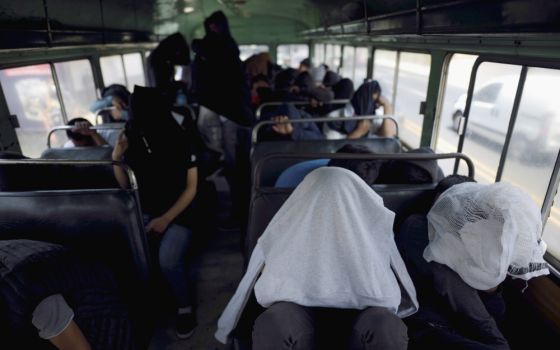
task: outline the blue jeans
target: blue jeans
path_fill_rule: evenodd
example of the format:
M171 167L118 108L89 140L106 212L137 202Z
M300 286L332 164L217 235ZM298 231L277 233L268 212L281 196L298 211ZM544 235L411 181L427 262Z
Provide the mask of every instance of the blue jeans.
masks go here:
M177 305L179 308L191 306L191 299L189 291L189 276L186 261L188 248L192 240L192 231L184 226L172 223L168 227L164 234L163 234L159 243L158 256L159 265L163 275L169 285L176 299ZM144 220L146 226L153 217L144 214Z

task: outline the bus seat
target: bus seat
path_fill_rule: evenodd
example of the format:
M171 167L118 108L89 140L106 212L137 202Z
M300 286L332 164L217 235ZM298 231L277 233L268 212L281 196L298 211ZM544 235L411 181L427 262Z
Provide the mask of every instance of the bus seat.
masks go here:
M129 306L132 323L137 325L141 337L148 333L152 326L145 316L150 310L146 309L152 288L153 271L136 189L125 190L115 186L101 187L101 183L93 176L77 176L81 173L80 165L72 164L59 164L55 167L47 162L13 163L2 161L0 169L8 171L12 180L18 177L20 181L2 181L0 192L0 240L17 239L26 239L57 243L73 249L86 257L90 257L107 265L113 272L125 301ZM112 167L111 163L99 165L90 165L87 169L99 174ZM51 179L47 181L41 181L46 172ZM71 186L61 186L66 180ZM6 171L0 171L4 176Z
M396 214L395 223L395 229L407 217L413 213L427 213L433 201L436 184L428 184L426 185L373 185L372 187L383 199L385 206ZM276 213L291 194L294 189L284 189L265 187L257 188L251 201L249 220L245 244L245 258L249 258L258 240Z
M106 146L97 146L93 147L83 147L61 148L47 148L41 155L40 159L72 160L111 160L112 152L113 151L112 147Z
M280 152L290 154L315 153L334 153L346 144L362 145L367 147L376 153L401 153L401 144L396 138L369 138L369 139L347 140L321 140L299 141L281 141L263 142L256 144L251 158L251 162L253 166L261 159L271 154ZM267 163L267 165L260 175L260 181L263 186L274 186L277 179L283 171L293 165L301 162L301 159L276 159Z

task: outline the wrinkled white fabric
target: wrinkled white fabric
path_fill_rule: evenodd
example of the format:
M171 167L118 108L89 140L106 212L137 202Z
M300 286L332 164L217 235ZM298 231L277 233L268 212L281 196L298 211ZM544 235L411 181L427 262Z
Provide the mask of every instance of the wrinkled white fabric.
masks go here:
M430 242L424 252L424 258L428 261L434 261L446 265L455 271L470 286L479 290L486 290L496 287L505 279L507 274L513 277L527 280L533 277L548 274L548 269L543 257L547 245L541 240L542 230L541 212L527 193L509 184L501 182L489 185L474 183L465 183L451 187L440 196L428 214Z
M295 190L274 217L259 240L251 258L248 269L234 296L219 319L216 338L224 343L235 326L253 286L258 303L265 307L281 301L287 301L310 307L325 307L351 309L364 309L370 306L387 307L402 318L412 314L418 309L415 289L396 247L393 234L394 213L384 207L382 198L371 189L364 181L351 171L342 168L328 167L312 171Z

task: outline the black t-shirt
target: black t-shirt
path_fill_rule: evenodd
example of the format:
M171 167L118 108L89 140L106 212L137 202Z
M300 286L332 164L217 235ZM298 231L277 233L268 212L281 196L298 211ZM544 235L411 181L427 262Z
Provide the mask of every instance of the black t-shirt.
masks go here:
M125 154L125 161L134 172L138 183L141 206L144 213L154 217L160 216L171 208L186 188L188 170L197 166L197 157L192 142L192 138L188 137L188 132L178 128L172 131L168 130L164 133L154 131L133 142L129 141L129 147ZM189 226L191 219L189 213L190 206L173 221Z

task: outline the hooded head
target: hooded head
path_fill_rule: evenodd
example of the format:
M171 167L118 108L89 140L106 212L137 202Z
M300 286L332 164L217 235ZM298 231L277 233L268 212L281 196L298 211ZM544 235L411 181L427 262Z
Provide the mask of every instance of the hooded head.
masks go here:
M354 92L354 85L352 81L352 80L345 78L343 79L342 79L333 86L332 85L332 90L334 94L334 98L337 99L349 99L353 96Z
M373 80L374 81L368 81L363 83L354 94L352 97L351 102L355 112L355 115L371 115L375 113L376 107L376 100L381 94L381 87L377 81Z
M330 70L326 72L322 83L325 87L332 87L339 82L342 78L340 75Z
M166 61L169 61L173 65L177 65L186 66L190 64L190 48L183 35L179 33L175 33L165 38L159 43L157 48L153 51L155 52Z
M231 36L231 34L228 19L222 11L217 11L212 13L209 17L205 19L204 24L206 35L211 33L224 35Z
M345 159L332 159L328 164L328 166L339 167L347 169L355 173L369 185L372 185L377 179L381 167L382 161L378 160ZM338 150L337 153L354 154L375 154L370 149L362 145L357 145L347 144Z
M274 82L274 86L276 90L285 90L289 89L289 87L293 85L297 75L297 70L296 70L292 68L288 68L288 69L283 70L276 75Z

